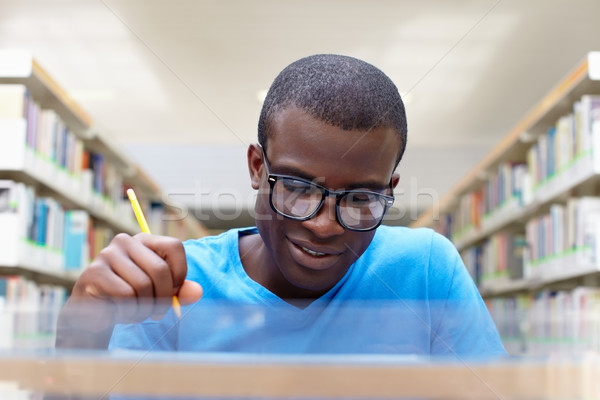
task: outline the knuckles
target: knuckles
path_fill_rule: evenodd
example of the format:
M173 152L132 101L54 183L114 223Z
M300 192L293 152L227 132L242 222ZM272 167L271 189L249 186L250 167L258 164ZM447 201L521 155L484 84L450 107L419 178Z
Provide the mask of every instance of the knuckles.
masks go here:
M117 245L124 245L130 241L131 241L132 237L128 234L124 233L117 233L119 234L115 235L111 242L109 246L113 244L113 243Z
M171 237L164 237L165 241L164 242L165 247L170 251L184 251L184 247L182 242L178 239Z
M123 285L123 286L119 288L119 290L111 295L111 297L118 298L122 298L124 299L137 297L137 294L134 288L128 285Z
M100 250L100 251L90 266L94 264L97 261L104 262L108 264L110 259L114 259L117 255L121 253L126 252L127 247L131 245L132 237L125 233L120 233L115 235L109 244L109 245Z
M157 249L160 248L160 250L166 254L175 254L179 252L184 252L184 248L183 244L179 239L167 236L158 236L160 237L155 237L156 241L156 245Z
M106 268L111 269L108 263L104 261L102 257L98 256L83 270L78 280L78 282L84 283L97 281L101 279L105 274Z
M170 268L168 264L164 259L160 258L157 257L149 263L148 268L159 274L170 271Z
M90 265L90 267L95 264L100 264L103 260L107 260L107 264L109 260L115 256L120 252L119 248L111 243L106 247L101 250L96 257L96 258Z
M86 296L91 295L83 289L91 285L101 291L100 297L107 296L115 298L126 298L142 296L153 296L157 295L155 284L168 284L172 285L176 282L183 281L187 269L185 265L181 266L179 261L175 261L177 265L170 266L168 259L181 260L181 254L185 264L185 253L183 243L175 238L164 236L155 236L144 233L140 233L133 236L125 233L119 233L113 237L109 245L102 249L91 263L82 272L74 288L80 296ZM116 273L115 264L129 257L133 249L140 249L140 243L156 252L157 257L144 257L142 269L146 271L147 275L136 275L135 282L130 282L126 285L122 284L115 284Z
M137 280L135 284L135 288L136 289L132 288L132 292L134 296L144 296L148 297L153 295L154 291L154 286L152 280L146 275L141 275Z

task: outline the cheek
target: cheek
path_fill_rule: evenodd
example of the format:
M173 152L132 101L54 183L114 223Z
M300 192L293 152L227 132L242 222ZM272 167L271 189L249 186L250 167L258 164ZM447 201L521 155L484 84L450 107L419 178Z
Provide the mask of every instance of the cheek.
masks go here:
M269 197L270 189L269 185L264 182L262 182L258 190L256 197L254 210L255 212L255 218L258 224L259 220L260 221L270 220L271 209L269 201Z
M266 227L272 219L272 216L270 211L270 207L268 202L268 198L261 197L259 196L256 201L254 210L255 214L254 218L255 222L258 227Z
M286 221L286 219L275 212L270 205L268 189L257 195L254 209L255 215L254 217L256 225L259 229L263 237L275 237L280 234L276 232L281 231L282 226Z

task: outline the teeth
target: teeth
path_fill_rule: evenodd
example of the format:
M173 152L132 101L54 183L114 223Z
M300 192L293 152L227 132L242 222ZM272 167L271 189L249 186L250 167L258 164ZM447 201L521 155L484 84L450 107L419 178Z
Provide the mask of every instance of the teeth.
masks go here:
M309 254L315 256L325 256L326 254L327 253L322 253L314 251L311 250L306 248L307 247L300 246L302 250L303 250Z

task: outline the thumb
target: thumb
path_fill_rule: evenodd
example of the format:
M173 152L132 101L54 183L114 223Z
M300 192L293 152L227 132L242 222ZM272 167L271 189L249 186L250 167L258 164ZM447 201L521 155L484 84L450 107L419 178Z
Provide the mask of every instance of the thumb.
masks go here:
M196 282L188 280L185 280L181 286L177 294L178 299L182 305L188 305L199 301L203 294L203 290L200 284Z

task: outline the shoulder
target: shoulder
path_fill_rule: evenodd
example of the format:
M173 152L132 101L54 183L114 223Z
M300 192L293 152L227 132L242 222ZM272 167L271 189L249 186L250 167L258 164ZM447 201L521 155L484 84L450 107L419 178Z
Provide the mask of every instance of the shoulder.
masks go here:
M370 261L383 260L387 263L403 267L403 273L410 271L423 275L430 283L436 281L448 282L452 280L457 269L461 269L463 265L461 257L453 243L444 236L429 228L414 228L381 226L378 231L372 243L372 248L368 256Z
M388 291L397 294L401 293L404 299L420 299L444 296L447 294L457 267L461 265L460 258L454 246L448 239L429 228L416 228L380 226L369 248L358 261L356 270L361 283L368 282L370 286L368 290L379 291L379 295ZM375 280L368 280L368 276L375 276ZM359 273L365 271L365 276ZM382 287L378 282L384 282Z
M198 252L220 250L220 251L227 250L237 252L238 240L241 235L255 233L257 228L252 227L250 228L243 228L231 229L221 233L222 234L207 236L196 239L192 239L182 242L187 253L194 254Z
M218 235L203 237L198 239L188 240L183 243L185 249L188 267L188 279L198 279L205 274L216 275L229 272L233 266L237 266L240 262L239 255L238 240L239 236L245 232L252 231L252 227L242 229L232 229L224 232Z
M413 228L397 226L380 226L377 231L372 243L372 247L376 250L389 251L394 250L411 253L430 254L435 257L439 256L455 254L456 249L452 242L444 236L429 228Z
M429 228L416 228L380 226L377 231L368 249L363 255L362 260L371 267L378 266L385 269L392 264L394 272L401 268L405 274L408 270L416 274L428 274L430 269L436 269L441 263L445 265L444 271L448 271L450 265L455 264L460 257L453 244L443 236Z
M376 238L384 240L397 240L401 239L406 240L422 240L432 236L436 232L429 228L412 228L404 226L394 226L382 225L377 228Z
M230 237L234 230L230 230L222 233L218 235L207 236L195 239L190 239L183 242L186 252L195 252L204 250L209 248L218 247L227 247Z

